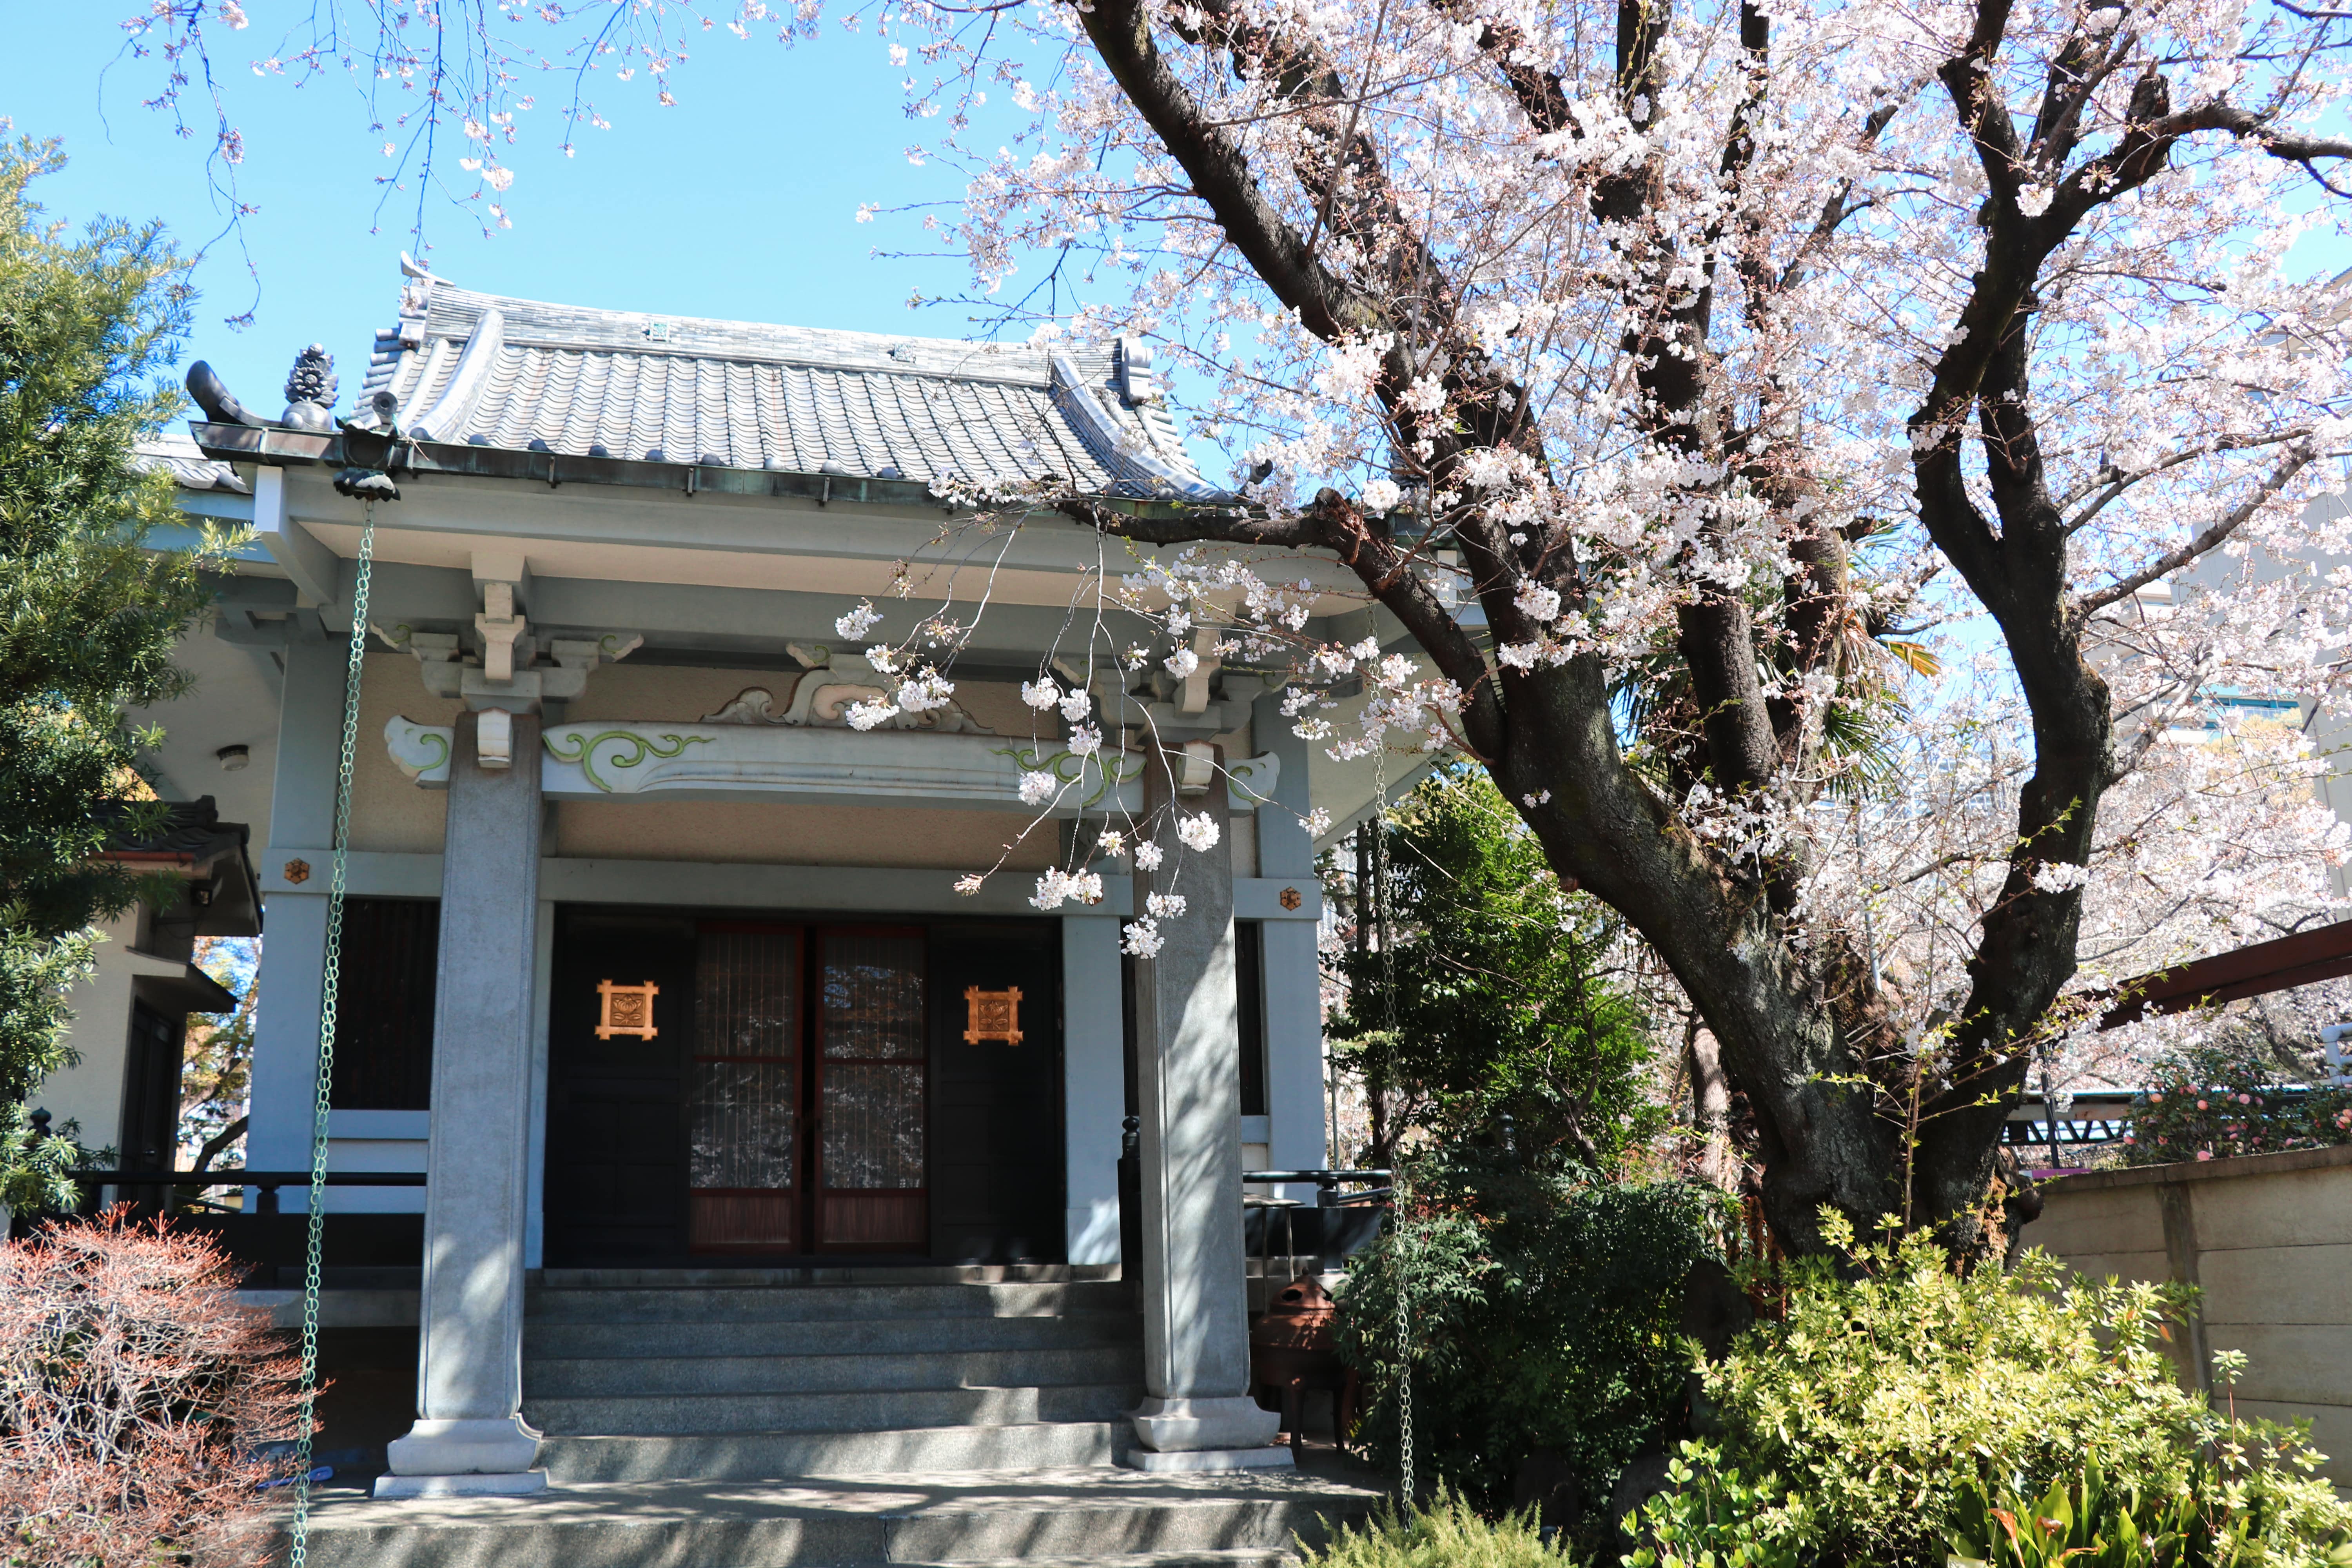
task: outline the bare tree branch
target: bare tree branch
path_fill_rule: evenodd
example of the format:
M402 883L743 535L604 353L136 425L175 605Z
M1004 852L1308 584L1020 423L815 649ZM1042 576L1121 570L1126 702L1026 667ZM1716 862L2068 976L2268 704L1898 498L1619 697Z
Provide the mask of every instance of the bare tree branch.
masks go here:
M2077 628L2098 610L2129 597L2141 588L2166 576L2223 543L2285 488L2288 483L2317 457L2316 449L2306 440L2289 452L2264 479L2255 492L2183 544L2144 567L2095 592L2078 596L2066 613L2071 625Z

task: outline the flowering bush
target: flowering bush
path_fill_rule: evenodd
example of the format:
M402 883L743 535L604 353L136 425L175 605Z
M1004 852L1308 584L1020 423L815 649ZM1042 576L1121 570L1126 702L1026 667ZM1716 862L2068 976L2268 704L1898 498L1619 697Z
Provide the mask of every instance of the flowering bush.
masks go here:
M91 1221L53 1225L31 1242L0 1246L0 1562L83 1568L140 1568L177 1560L223 1567L266 1563L273 1542L260 1483L289 1473L289 1462L261 1450L298 1436L297 1363L262 1313L235 1304L236 1269L213 1242L131 1222L121 1208Z
M2327 1089L2288 1089L2278 1086L2276 1068L2242 1045L2200 1047L2159 1071L2154 1087L2136 1100L2124 1153L2127 1164L2147 1165L2352 1143L2352 1092Z

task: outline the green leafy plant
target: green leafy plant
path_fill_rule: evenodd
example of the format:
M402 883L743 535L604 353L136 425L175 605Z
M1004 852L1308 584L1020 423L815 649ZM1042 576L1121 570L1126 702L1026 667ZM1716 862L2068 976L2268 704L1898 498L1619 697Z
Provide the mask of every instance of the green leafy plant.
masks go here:
M1925 1236L1861 1246L1834 1215L1823 1217L1839 1256L1782 1264L1769 1282L1786 1294L1783 1319L1758 1325L1702 1377L1720 1432L1718 1462L1743 1476L1787 1478L1788 1495L1757 1501L1763 1540L1812 1540L1821 1563L1940 1565L1955 1531L1981 1544L1987 1507L2024 1518L2056 1487L2076 1498L2095 1474L2099 1503L2069 1505L2105 1518L2122 1498L2200 1498L2200 1507L2244 1516L2261 1561L2316 1561L2352 1517L2311 1474L2319 1459L2294 1432L2218 1415L2203 1395L2181 1387L2162 1345L2185 1301L2178 1287L2081 1281L2036 1251L2009 1272L1960 1269ZM2134 1515L2141 1536L2162 1529Z
M1823 1525L1804 1495L1775 1474L1751 1480L1706 1443L1685 1442L1667 1469L1668 1489L1645 1505L1640 1515L1639 1542L1626 1559L1633 1568L1801 1568L1812 1562Z
M1955 1568L2225 1568L2231 1564L2277 1562L2352 1568L2352 1543L2310 1509L2311 1499L2275 1484L2280 1471L2224 1458L2219 1467L2199 1458L2185 1488L2159 1492L2109 1477L2096 1462L2087 1462L2075 1476L2055 1479L2037 1500L1971 1475L1955 1489L1948 1542Z
M1679 1324L1683 1290L1695 1263L1712 1253L1715 1194L1688 1184L1600 1183L1526 1169L1506 1147L1449 1144L1415 1165L1404 1222L1358 1258L1340 1293L1340 1353L1363 1373L1366 1399L1355 1436L1381 1466L1393 1468L1399 1453L1401 1372L1411 1370L1419 1471L1489 1510L1508 1500L1519 1461L1540 1448L1559 1456L1590 1500L1602 1499L1622 1468L1681 1411L1690 1361ZM1400 1357L1398 1291L1402 1290L1410 1342Z
M1507 1514L1490 1523L1460 1496L1442 1489L1426 1508L1402 1512L1389 1505L1360 1526L1343 1526L1324 1549L1302 1547L1303 1568L1557 1568L1570 1559L1542 1539L1531 1513Z
M69 1121L46 1137L38 1136L25 1106L0 1103L0 1213L27 1215L69 1211L79 1204L82 1195L79 1186L67 1177L70 1170L91 1163L94 1153L79 1144L79 1123ZM111 1159L111 1150L102 1157Z

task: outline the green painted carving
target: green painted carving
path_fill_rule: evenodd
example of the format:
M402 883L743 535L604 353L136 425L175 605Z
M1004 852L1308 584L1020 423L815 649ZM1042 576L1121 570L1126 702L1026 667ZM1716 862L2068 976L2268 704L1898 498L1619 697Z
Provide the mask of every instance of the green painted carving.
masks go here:
M1079 783L1090 762L1097 765L1099 784L1081 803L1081 809L1094 807L1117 785L1139 777L1144 764L1142 757L1131 753L1102 751L1085 757L1066 749L1048 752L1043 746L1026 749L1016 746L991 750L991 754L1005 757L1024 771L1046 771L1065 784Z
M1226 766L1226 771L1232 790L1255 804L1266 804L1273 799L1269 792L1257 786L1258 774L1267 771L1260 759L1233 761Z
M640 765L648 758L669 759L677 757L691 744L711 742L716 737L669 732L653 736L625 730L610 730L585 736L542 733L542 742L549 753L559 761L579 763L586 779L603 793L614 793L614 785L597 773L592 755L597 746L610 740L628 748L626 754L617 752L606 759L608 767L629 768Z

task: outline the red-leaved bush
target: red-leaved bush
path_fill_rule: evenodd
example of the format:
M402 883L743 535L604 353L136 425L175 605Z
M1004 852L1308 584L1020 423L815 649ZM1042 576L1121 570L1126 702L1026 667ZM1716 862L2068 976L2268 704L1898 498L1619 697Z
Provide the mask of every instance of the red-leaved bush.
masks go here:
M92 1220L51 1225L32 1241L0 1245L0 1561L12 1568L142 1568L261 1564L271 1553L273 1493L259 1483L290 1473L290 1454L259 1449L299 1436L299 1363L264 1313L235 1303L238 1269L210 1240L175 1233L162 1223L135 1224L119 1208Z

